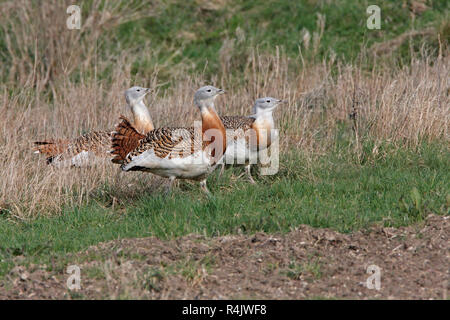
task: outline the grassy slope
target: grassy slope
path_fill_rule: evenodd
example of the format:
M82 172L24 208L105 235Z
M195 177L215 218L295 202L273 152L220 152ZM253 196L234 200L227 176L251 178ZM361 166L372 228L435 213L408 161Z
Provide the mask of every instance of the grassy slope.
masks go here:
M369 1L342 0L334 1L305 0L301 1L279 0L257 0L247 1L237 0L219 1L214 10L207 10L204 4L209 1L156 1L152 7L144 2L141 9L157 13L149 17L124 23L113 29L102 32L99 43L103 44L98 54L108 56L120 56L125 48L135 52L150 51L138 55L134 62L133 72L142 75L149 74L157 64L161 81L169 80L174 71L181 68L195 72L205 71L205 77L210 77L220 71L220 51L225 39L238 39L236 32L238 28L242 30L243 41L236 44L229 54L233 63L233 72L239 72L247 62L246 49L257 46L262 50L273 53L277 45L291 56L297 56L300 48L306 59L320 59L330 56L331 52L336 53L337 57L350 61L358 57L362 46L369 48L374 44L392 39L410 30L422 30L431 26L441 33L441 41L448 43L450 32L448 21L449 7L448 1L444 0L427 1L428 10L412 17L409 7L397 1L381 0L376 3L381 9L381 30L367 30L366 25L367 15L366 8L373 3ZM394 53L395 57L403 59L408 63L411 43L416 50L425 42L438 49L438 40L436 35L426 37L420 36L409 39ZM316 22L318 13L325 17L325 27L316 53L311 49L313 41L313 33L321 31ZM5 30L0 27L0 61L6 65L12 63L6 44ZM303 46L303 30L308 30L311 36L310 51ZM108 67L104 74L97 74L99 78L105 77L112 71ZM88 11L88 2L81 6ZM72 77L77 80L78 74L74 73ZM140 1L133 1L138 6Z
M428 27L442 28L442 23L448 16L448 1L434 1L428 10L412 19L410 10L396 1L376 1L381 10L381 30L367 30L366 25L367 16L366 9L372 3L367 1L342 0L338 1L308 1L264 0L242 1L233 0L213 11L201 10L195 2L187 2L175 1L163 7L160 15L125 24L120 27L116 35L120 42L130 46L147 41L151 41L151 46L160 52L156 61L141 60L136 62L135 71L140 71L157 62L170 68L175 64L182 63L194 66L194 71L204 71L206 62L206 76L219 71L219 52L225 38L236 39L236 28L242 29L245 41L237 46L240 50L231 54L237 66L246 64L246 57L242 53L246 47L255 46L273 52L276 46L282 47L289 55L297 56L302 42L302 30L309 30L311 37L311 48L313 41L313 32L320 32L317 23L317 13L325 15L325 27L317 54L302 47L303 53L307 58L327 58L332 50L340 58L351 60L357 57L362 46L369 47L375 43L389 40L411 29L421 30ZM417 37L413 43L417 48L425 41L437 47L437 37ZM407 57L410 53L409 42L405 41L398 51L398 57Z
M5 219L0 219L0 274L4 274L12 265L11 259L18 255L24 255L30 261L48 263L52 257L63 258L65 253L78 251L99 242L120 238L153 236L171 238L192 233L198 233L213 236L242 232L251 234L258 231L273 232L286 232L300 224L307 224L317 227L326 227L346 232L368 226L377 221L382 221L387 226L398 226L420 221L429 213L448 214L450 203L448 192L450 177L448 166L450 154L440 146L424 146L417 152L396 150L390 147L381 148L380 153L384 156L370 156L363 165L355 163L352 154L339 152L338 150L311 163L295 154L283 159L280 171L276 176L260 177L256 187L243 180L231 181L233 173L240 173L239 167L226 171L224 178L210 177L209 182L214 195L210 200L200 192L197 185L181 184L181 191L168 197L157 194L143 196L140 201L114 209L106 207L107 199L99 199L99 205L67 210L58 218L41 218L28 222L11 223Z

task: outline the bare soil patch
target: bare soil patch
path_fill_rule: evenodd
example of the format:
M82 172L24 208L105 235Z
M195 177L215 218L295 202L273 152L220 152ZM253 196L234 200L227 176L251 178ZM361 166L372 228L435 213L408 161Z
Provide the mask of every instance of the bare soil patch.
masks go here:
M397 229L378 226L346 235L326 229L315 229L304 225L287 234L264 234L227 236L214 238L192 235L169 241L163 241L155 238L127 239L103 243L68 257L67 265L76 264L81 267L81 291L68 291L66 284L68 276L64 267L58 268L46 266L16 266L0 284L0 299L59 299L82 298L93 299L116 298L171 299L243 299L248 298L279 299L332 298L357 299L448 299L450 217L431 215L421 224ZM367 270L368 265L377 265L381 270L381 290L366 288Z

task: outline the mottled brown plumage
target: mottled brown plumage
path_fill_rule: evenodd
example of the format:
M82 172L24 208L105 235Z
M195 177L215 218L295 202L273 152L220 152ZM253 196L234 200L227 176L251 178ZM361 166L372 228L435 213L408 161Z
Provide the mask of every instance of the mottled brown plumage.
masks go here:
M42 153L47 155L47 163L56 165L67 164L77 166L88 165L97 158L111 158L110 154L113 130L108 131L96 131L90 132L72 140L63 139L35 142L35 153ZM125 90L125 97L128 105L133 113L135 124L135 128L124 118L133 129L136 134L145 137L141 133L146 133L154 128L149 112L143 101L143 99L150 89L136 86Z
M196 150L201 150L202 143L201 137L195 138L194 128L171 127L167 127L155 129L147 133L147 135L142 135L137 132L126 118L121 117L121 121L117 126L112 139L112 153L114 157L113 162L125 165L131 162L133 158L148 150L154 150L156 156L163 158L169 156L168 160L177 157L182 158L191 155Z
M226 129L240 129L247 130L251 128L255 120L255 118L248 117L244 116L222 116L220 117Z
M236 140L241 138L246 137L246 141L248 145L249 139L249 135L245 133L250 129L252 129L255 121L255 119L250 117L242 116L222 116L220 117L224 125L226 130L235 130L234 132L233 139Z
M70 140L60 139L56 139L58 140L51 140L34 142L35 146L34 151L37 153L41 153L46 155L47 157L47 162L48 164L52 162L53 158L59 154L63 153L70 143Z
M109 156L108 152L110 148L112 135L112 131L92 131L72 140L52 140L41 142L35 142L36 148L35 146L35 151L47 155L47 163L52 163L61 162L72 159L84 151L88 152L97 157L104 158ZM72 165L81 165L81 163L72 163Z

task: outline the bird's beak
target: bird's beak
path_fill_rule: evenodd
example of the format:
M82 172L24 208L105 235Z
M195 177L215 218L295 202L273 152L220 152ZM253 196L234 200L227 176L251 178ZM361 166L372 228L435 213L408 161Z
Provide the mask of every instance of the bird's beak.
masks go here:
M269 109L266 110L268 111L272 111L278 107L279 105L283 103L287 103L287 101L283 100L277 100L275 105Z
M143 101L145 96L150 92L153 91L149 88L144 88L144 93L139 99L139 101Z
M224 94L227 92L225 90L221 89L219 89L218 94Z

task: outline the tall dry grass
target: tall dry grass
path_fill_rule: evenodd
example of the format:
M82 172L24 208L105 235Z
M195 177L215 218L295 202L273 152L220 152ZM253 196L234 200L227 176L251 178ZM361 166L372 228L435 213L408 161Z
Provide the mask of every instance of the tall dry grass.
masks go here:
M8 63L0 66L0 70L3 77L10 85L31 86L39 93L44 89L49 87L54 90L53 85L78 70L92 70L97 62L98 53L107 49L108 45L114 41L112 30L121 24L148 16L154 15L161 1L143 2L139 3L128 1L105 1L101 0L85 1L78 4L83 12L82 18L81 29L69 30L66 26L66 21L69 17L65 10L74 3L67 0L30 1L24 0L10 0L0 3L0 12L1 20L0 27L3 32L6 49L6 59Z
M448 141L449 111L448 83L449 65L448 56L439 61L416 61L408 68L367 73L354 66L342 66L337 75L332 76L331 65L323 64L290 70L293 64L285 57L260 56L256 56L245 74L247 86L234 86L229 78L219 77L214 83L225 88L230 92L218 101L218 108L221 114L249 114L251 104L255 98L267 95L288 99L289 103L275 112L280 131L282 152L298 149L303 152L318 153L326 152L334 143L336 128L342 122L351 124L349 117L355 102L357 109L357 118L359 134L379 143L387 141L415 146L425 141L436 140ZM56 87L57 98L52 102L44 102L30 93L30 88L24 88L11 95L4 87L0 95L1 128L0 139L0 154L2 161L0 165L0 205L3 211L24 218L40 214L54 214L60 212L61 207L87 203L102 197L118 201L154 190L163 180L148 174L134 173L124 173L108 162L91 168L79 169L57 169L47 166L44 158L31 153L32 141L53 137L74 137L88 130L112 128L119 114L129 114L123 99L123 90L132 85L129 80L129 64L118 65L110 83L105 84L92 81L76 84L67 79L63 85ZM169 91L157 92L146 101L157 126L172 125L191 125L199 116L192 102L193 91L205 82L199 75L174 80ZM155 75L146 83L136 83L156 87L157 79Z
M146 101L156 126L175 125L189 125L200 116L192 102L194 90L208 82L222 87L229 92L218 100L218 109L221 114L249 115L254 99L268 95L285 99L290 102L276 111L275 116L280 132L281 152L296 150L309 154L323 154L336 144L336 130L343 124L347 126L349 134L355 129L355 153L359 152L361 140L369 139L378 145L386 141L412 147L433 140L449 142L449 54L445 52L434 59L426 55L416 59L407 67L381 67L368 70L359 65L349 65L334 61L309 65L300 58L288 58L277 48L275 55L266 55L254 49L249 50L242 78L238 81L226 72L208 79L201 74L193 75L174 73L168 90L157 90ZM131 76L131 65L136 55L152 55L152 49L106 58L85 48L73 55L60 52L54 48L53 63L47 65L48 50L41 51L32 61L27 54L38 38L45 43L59 35L43 33L27 37L28 27L11 26L12 20L8 20L1 26L9 32L10 42L20 43L28 52L13 46L9 49L11 65L3 66L2 74L10 79L0 87L0 177L0 214L26 219L39 215L51 215L61 213L62 207L109 201L111 205L155 190L164 180L149 174L120 172L119 168L108 162L88 168L76 169L69 168L57 169L46 165L44 157L33 154L31 150L33 141L54 137L74 137L91 130L113 128L120 114L128 114L122 92L133 84L158 88L158 68L142 77ZM86 54L92 54L87 67L79 69L79 80L75 82L70 73L61 68L77 59L76 65L82 65ZM98 81L89 68L101 71L112 66L113 70L108 80ZM47 19L40 7L31 12L37 20ZM223 58L223 71L232 66L229 59ZM25 72L19 70L19 63L24 63ZM81 41L81 47L88 45ZM356 114L353 120L348 117Z

